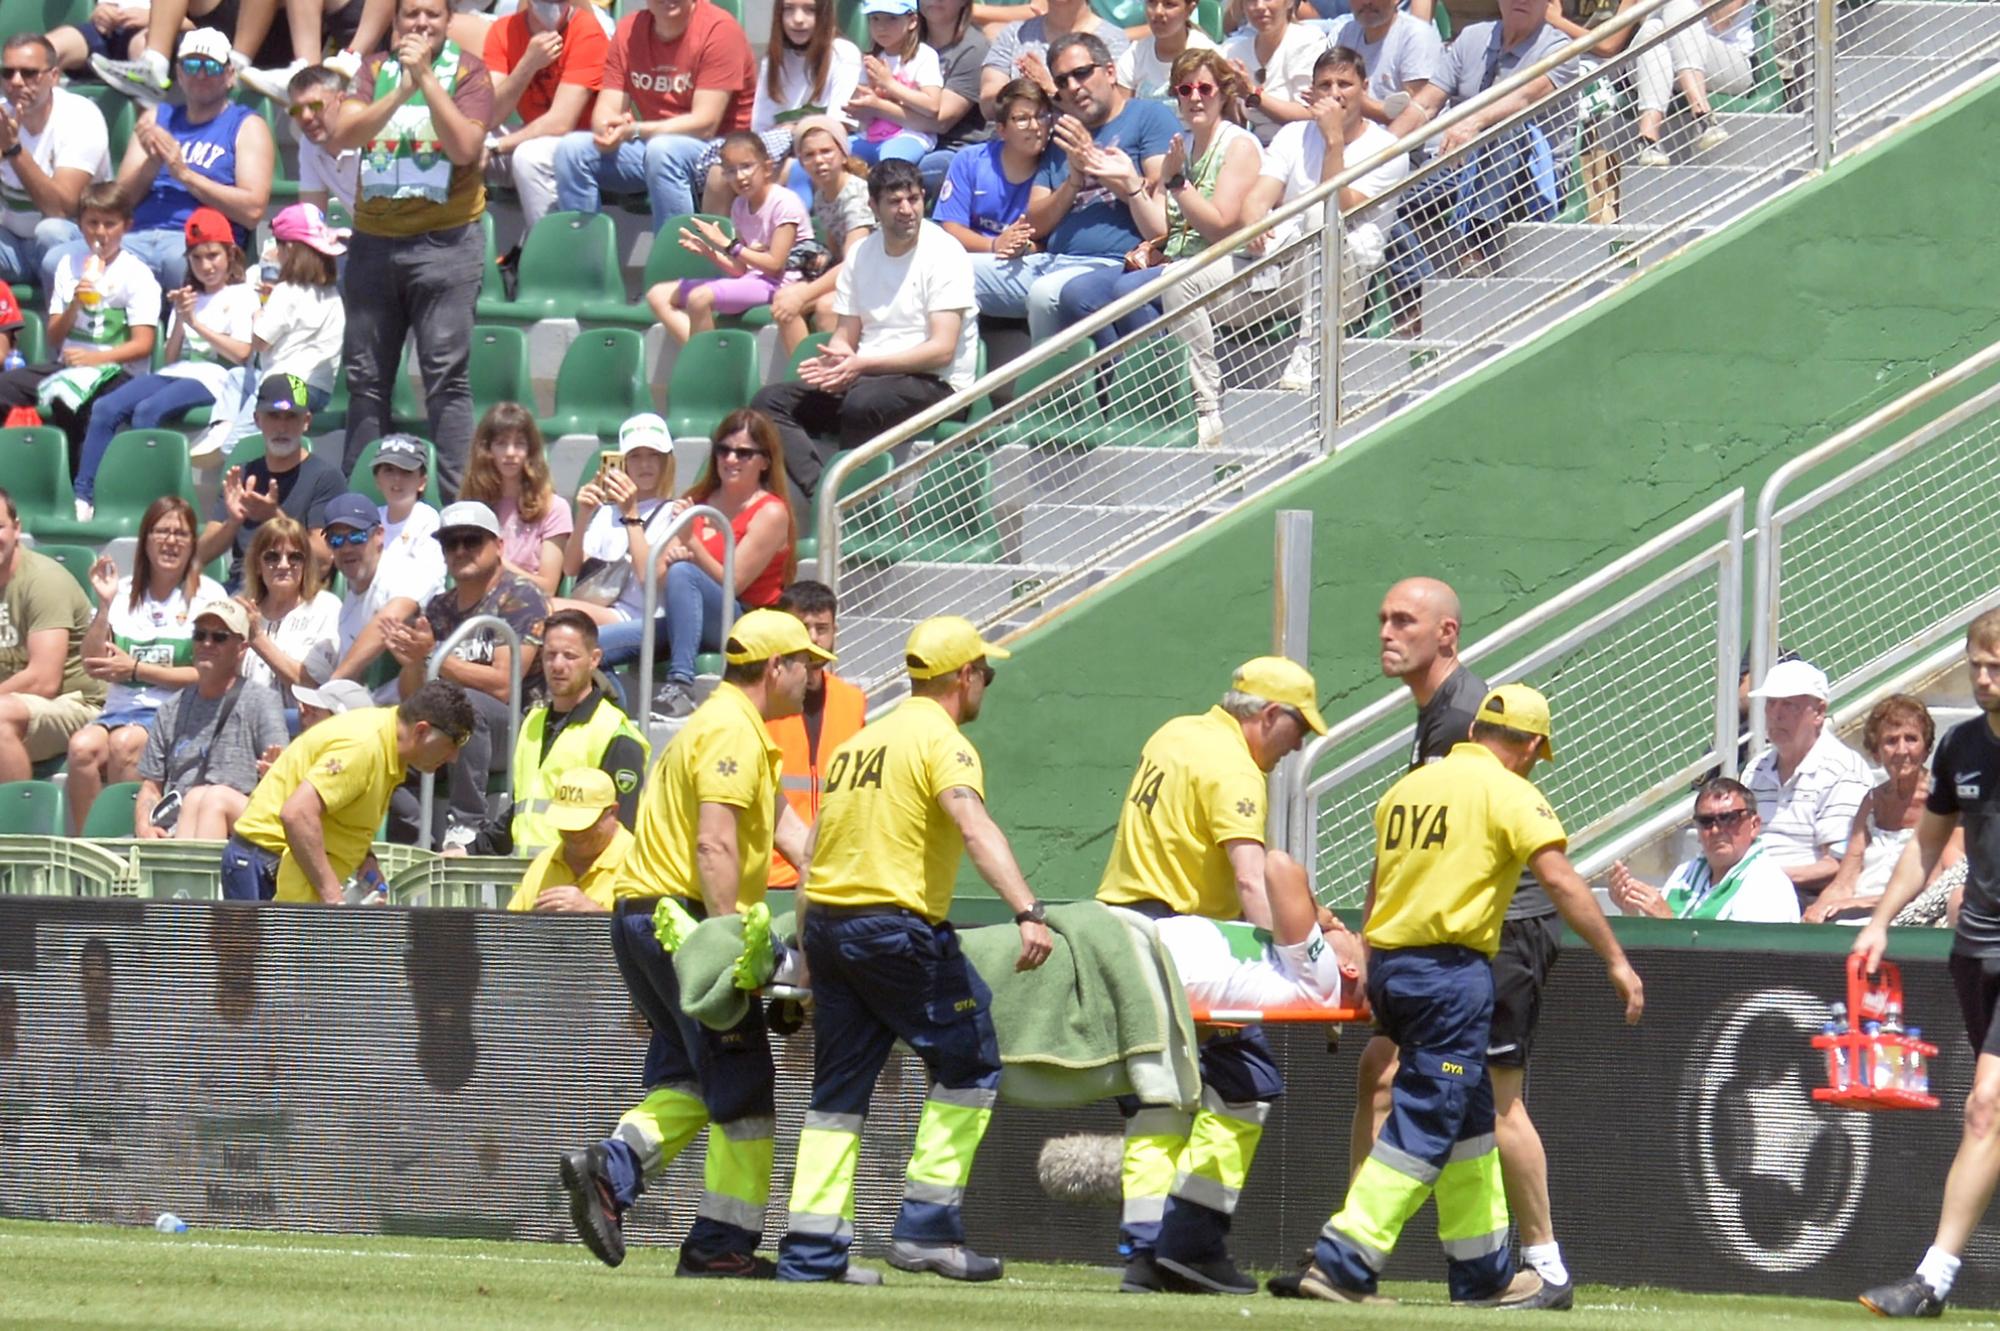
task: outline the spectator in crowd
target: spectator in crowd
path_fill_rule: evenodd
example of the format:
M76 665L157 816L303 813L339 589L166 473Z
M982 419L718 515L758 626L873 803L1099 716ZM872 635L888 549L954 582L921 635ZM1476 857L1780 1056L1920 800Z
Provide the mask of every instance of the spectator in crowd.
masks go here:
M282 513L296 520L313 535L313 549L324 552L319 536L327 503L347 490L341 468L307 450L305 437L312 420L305 382L289 374L271 373L262 380L255 402L255 422L261 435L262 455L225 472L221 493L200 536L196 560L205 565L228 552L231 560L227 586L236 587L244 581L244 558L260 525Z
M1359 166L1394 146L1395 135L1363 115L1368 76L1358 54L1345 48L1332 48L1315 62L1312 93L1313 119L1283 128L1264 154L1260 175L1243 210L1243 224L1258 222L1274 208L1297 199L1352 165ZM1339 318L1348 323L1364 314L1368 280L1386 258L1400 196L1391 193L1410 171L1408 157L1397 154L1342 189L1338 205L1343 209L1366 209L1345 222ZM1305 392L1314 387L1320 301L1311 291L1300 307L1299 331L1278 384L1284 390ZM1261 253L1322 225L1316 209L1300 220L1252 243L1252 253Z
M143 364L155 348L162 292L151 271L124 247L131 216L113 184L95 184L86 189L81 213L87 248L65 248L58 259L50 297L47 341L56 348L54 361L0 372L0 417L15 407L38 407L43 417L65 428L72 450L79 450L96 397L129 381L126 366Z
M1034 252L1039 247L1026 216L1030 194L1044 160L1054 108L1039 85L1026 77L1011 81L997 97L998 136L967 147L954 155L931 218L971 254L989 254L1001 262Z
M782 752L782 791L795 814L808 826L816 822L824 789L826 769L833 754L866 723L867 698L858 687L827 669L824 660L810 656L802 711L798 715L767 720L766 728ZM800 580L787 587L772 607L792 614L803 622L814 645L831 654L836 650L838 601L832 589L818 581ZM771 889L796 888L799 874L782 856L774 853L768 885Z
M860 48L839 33L838 6L831 0L780 0L772 5L772 21L766 55L760 63L748 130L760 136L774 161L781 161L797 152L796 133L806 121L842 112L863 76ZM706 211L723 212L732 191L712 162L705 177ZM796 193L803 190L796 174L790 182Z
M453 498L463 477L473 428L469 370L474 309L484 270L485 246L479 220L486 206L481 164L487 127L494 122L492 84L483 61L445 41L446 0L397 0L392 52L369 56L356 81L359 92L342 104L334 142L340 149L362 149L358 199L344 278L348 310L343 359L350 392L344 471L352 472L365 448L389 430L393 379L400 370L406 340L413 337L432 443L437 449L440 490Z
M504 567L530 579L546 597L554 596L563 576L565 547L574 527L570 503L553 487L543 437L532 411L521 404L506 402L489 407L475 431L470 464L460 496L488 505L501 523Z
M1161 168L1180 124L1163 104L1131 98L1115 82L1110 50L1096 36L1071 36L1060 39L1049 49L1058 106L1065 110L1050 135L1057 150L1046 155L1030 193L1026 219L1045 249L1004 259L989 255L973 260L979 312L999 317L1026 317L1033 341L1040 342L1059 332L1058 302L1064 285L1087 270L1105 268L1117 271L1146 237L1133 209L1152 207L1156 219Z
M849 158L845 128L829 118L818 117L797 123L793 145L812 192L808 207L815 234L827 252L827 262L817 276L800 275L802 280L780 287L771 298L771 312L788 358L812 331L830 332L834 327L833 298L843 267L874 228L874 216L870 208L865 166Z
M0 52L0 186L0 281L37 284L45 291L53 289L54 251L78 238L76 223L86 185L110 180L108 133L101 111L87 99L60 86L54 46L42 35L24 30L7 36Z
M1254 135L1233 119L1241 83L1232 65L1212 48L1195 48L1175 57L1171 72L1183 131L1173 137L1161 168L1162 183L1147 187L1130 203L1134 217L1149 236L1120 269L1096 268L1065 284L1057 304L1060 322L1071 325L1162 276L1161 266L1185 272L1188 259L1239 229L1245 201L1267 182L1258 172L1265 156ZM1191 366L1201 441L1206 447L1221 442L1220 369L1215 357L1212 323L1206 313L1181 322L1202 324L1187 340L1194 354ZM1142 328L1160 316L1158 302L1136 309L1093 335L1099 349ZM1194 276L1178 303L1215 288L1236 270L1233 264L1215 264Z
M1419 230L1436 236L1441 245L1429 251L1444 260L1447 271L1472 276L1489 275L1497 261L1506 223L1516 220L1549 221L1560 207L1573 109L1551 103L1419 186L1409 206L1422 218ZM1435 80L1412 99L1434 118L1560 50L1571 39L1548 22L1549 6L1542 0L1500 0L1501 20L1464 27L1446 49ZM1573 59L1456 124L1432 142L1435 155L1451 154L1473 142L1487 130L1576 81L1581 71ZM1553 164L1538 169L1536 160L1546 153Z
M1222 49L1250 91L1244 97L1248 125L1262 142L1269 144L1282 124L1308 122L1314 117L1309 104L1316 60L1327 47L1326 34L1315 26L1294 22L1291 0L1245 0L1249 30L1232 34Z
M407 772L434 772L452 762L471 737L475 722L472 705L460 687L441 679L423 685L394 708L366 708L326 720L291 743L257 785L222 854L222 882L225 899L342 904L344 881L365 868L381 873L371 849L376 832Z
M884 160L920 162L935 144L935 136L920 127L935 123L941 106L943 75L936 51L922 42L916 0L861 0L872 43L863 61L863 78L845 108L859 122L849 149L871 165Z
M1694 152L1707 152L1729 137L1715 117L1709 99L1710 91L1733 95L1748 93L1754 85L1753 63L1758 41L1755 20L1758 5L1752 0L1729 0L1661 42L1658 37L1670 26L1695 15L1700 7L1691 0L1674 0L1641 23L1637 38L1642 48L1634 66L1638 109L1639 165L1659 167L1672 164L1660 142L1662 122L1676 86L1685 100L1695 124Z
M220 585L205 577L194 559L196 519L192 505L175 494L154 499L141 519L133 574L122 578L109 555L100 555L88 572L99 603L81 644L85 671L108 686L103 712L69 739L65 801L77 834L103 786L134 780L156 714L175 691L196 682L191 648L195 607L227 596Z
M702 279L687 278L657 283L645 295L650 310L677 343L684 345L697 333L713 330L716 315L738 315L770 303L777 290L794 276L789 270L793 244L812 238L812 224L805 205L789 188L775 182L776 168L761 137L747 130L724 137L720 168L733 196L729 209L733 238L712 222L696 216L683 223L671 243L713 265L722 276ZM663 233L655 243L670 243Z
M935 117L913 116L909 123L935 135L934 148L921 159L920 166L927 195L937 194L954 156L961 148L987 140L990 130L980 105L984 63L991 48L986 37L971 21L972 0L919 0L921 40L938 54L943 84Z
M322 64L300 69L288 86L289 114L295 126L298 145L298 204L309 205L326 215L335 200L352 215L357 201L360 154L356 149L335 150L332 145L339 105L346 80L334 69Z
M345 78L354 75L360 52L376 49L388 26L387 0L294 0L232 4L219 0L152 0L135 17L115 24L116 38L92 44L91 67L112 89L147 104L158 104L170 92L170 70L167 57L183 24L194 18L213 18L230 24L234 35L225 39L215 28L220 59L243 74L244 82L260 96L281 100L289 77L302 68L319 62L325 42L337 43L342 49L327 62ZM131 59L122 59L128 31L141 40L132 44Z
M1105 51L1104 63L1113 63L1132 43L1123 31L1094 12L1088 0L1047 0L1046 8L1036 16L1018 19L1008 24L993 39L982 68L980 102L987 121L998 120L998 95L1003 87L1017 77L1031 78L1051 97L1059 99L1063 90L1052 76L1052 47L1062 38L1075 35L1093 35Z
M1863 750L1870 761L1885 771L1886 779L1864 796L1855 813L1847 847L1833 880L1803 915L1807 923L1865 924L1919 823L1934 776L1928 764L1936 739L1935 721L1921 699L1896 693L1876 704L1867 717L1863 732ZM1926 882L1927 891L1964 856L1963 829L1955 829Z
M306 674L315 680L365 680L386 649L383 623L406 623L445 588L441 560L433 577L420 566L383 560L385 531L378 507L363 495L348 493L335 498L326 508L324 538L345 589L340 602L331 650L306 663Z
M644 612L645 586L639 574L673 518L674 446L664 421L654 413L640 413L621 424L616 459L602 459L601 470L577 495L577 524L567 544L564 571L575 580L570 597L556 600L555 608L580 610L601 627L639 621ZM636 647L641 630L635 627L629 646Z
M300 688L293 692L298 703L300 734L331 717L374 706L376 702L369 690L353 680L333 680L314 688ZM259 778L269 765L260 759ZM277 753L266 750L269 760L275 762Z
M1771 861L1759 837L1762 827L1750 789L1728 777L1713 777L1703 783L1695 796L1693 816L1702 852L1678 866L1663 890L1638 880L1622 861L1614 861L1609 877L1611 896L1623 914L1666 919L1691 919L1767 923L1797 923L1800 918L1798 899L1790 878Z
M1579 80L1586 84L1577 96L1578 114L1577 156L1586 196L1586 219L1596 225L1616 223L1622 205L1622 164L1615 145L1624 135L1624 103L1622 71L1608 78L1596 77L1601 69L1628 46L1635 29L1626 27L1613 34L1599 36L1594 46L1578 59ZM1565 0L1551 9L1548 21L1568 39L1584 37L1605 25L1638 0Z
M511 912L609 913L613 907L612 884L636 842L621 813L620 796L611 777L593 767L579 767L568 771L554 788L544 818L558 838L538 853L507 906Z
M53 51L57 67L68 73L78 74L90 65L93 56L100 55L113 60L135 58L145 49L149 19L149 6L142 0L126 0L122 3L104 3L93 6L80 24L67 24L49 29L45 36ZM161 66L164 80L169 69L163 58Z
M256 289L245 282L244 257L225 218L210 208L197 209L186 222L188 285L165 294L172 310L161 369L102 391L93 399L73 484L77 518L86 522L94 516L95 479L115 434L128 426L150 430L199 408L213 408L236 395L230 392L231 372L245 367L252 353L252 325L260 307Z
M442 587L446 577L445 558L435 538L440 525L440 513L426 501L429 448L412 435L398 433L381 438L370 473L384 501L377 509L384 531L382 562L384 573L396 585Z
M1177 81L1170 72L1175 59L1188 50L1217 50L1215 42L1196 24L1195 0L1148 0L1144 7L1148 35L1137 40L1117 58L1115 74L1119 86L1134 97L1172 104Z
M771 419L783 440L786 474L806 495L816 490L826 460L834 449L852 449L973 382L977 364L977 325L971 259L949 235L925 219L921 175L913 164L888 160L871 173L868 192L878 227L842 266L834 298L837 327L818 355L800 364L798 381L768 385L757 393L750 405ZM825 433L836 436L832 445L814 440Z
M469 634L440 665L439 677L465 689L475 720L450 768L450 821L441 845L468 844L487 820L486 790L490 777L507 763L506 737L511 730L512 678L517 664L522 675L522 697L539 684L536 663L547 603L536 584L503 568L500 526L490 507L476 502L457 502L443 510L437 535L454 586L432 598L421 615L406 623L386 622L381 625L390 650L400 665L399 689L406 699L421 695L432 652L470 618L493 615L507 622L519 640L519 661L491 627Z
M20 514L10 493L0 490L0 608L0 782L30 779L33 764L65 754L70 738L99 717L107 690L84 669L82 647L93 613L81 585L59 563L22 545Z
M1415 100L1437 75L1444 48L1435 24L1397 6L1396 0L1349 0L1349 18L1321 26L1331 30L1330 47L1344 47L1361 55L1369 79L1361 110L1368 120L1386 127L1393 138L1400 138L1422 126L1427 114Z
M181 40L176 86L186 99L184 107L163 102L141 116L115 175L121 196L134 204L133 229L124 246L151 270L163 289L186 286L184 224L197 207L214 208L230 221L238 244L246 244L268 208L276 151L270 128L252 108L230 98L235 78L225 37L213 29L196 29Z
M135 767L141 786L134 808L134 835L142 839L227 840L260 776L259 756L289 743L281 701L271 687L242 678L251 621L250 611L218 590L216 596L198 601L190 637L194 679L163 702Z
M0 360L14 353L27 322L9 285L4 279L0 279Z
M601 89L607 44L605 32L587 6L563 0L530 0L517 11L493 23L485 37L482 54L495 84L494 106L489 126L487 168L490 182L511 182L519 198L524 235L554 206L556 194L555 154L565 134L589 130L591 107ZM518 111L520 127L502 132L499 126Z
M1825 726L1830 692L1825 674L1804 660L1790 660L1772 667L1750 697L1765 700L1765 726L1771 745L1752 766L1744 781L1755 794L1772 861L1789 875L1803 904L1810 904L1833 879L1849 842L1855 815L1871 784L1866 762Z
M288 709L295 707L292 689L317 682L307 671L307 663L335 660L341 609L340 599L324 589L325 571L319 539L309 538L304 526L287 514L281 512L259 526L246 554L241 600L250 619L243 678L276 689Z
M670 217L693 212L704 182L700 168L710 140L750 127L757 67L747 38L735 19L711 0L650 0L620 21L609 46L589 131L566 134L556 153L557 206L566 211L597 212L602 190L646 192L654 225L658 230Z
M576 609L550 613L543 627L540 661L548 692L547 701L526 713L513 756L511 850L517 856L534 855L557 844L562 829L554 810L564 784L587 770L608 782L616 821L630 827L637 813L639 791L651 749L641 730L597 686L597 671L602 662L596 623Z
M797 523L789 502L781 441L772 420L753 409L739 409L723 419L714 436L709 459L699 479L676 506L711 505L728 518L734 544L734 602L731 619L747 610L772 606L796 571ZM700 650L722 650L724 538L707 519L698 519L669 542L660 557L664 567L664 619L668 652L667 677L653 700L653 714L673 718L688 716L694 709L695 658Z

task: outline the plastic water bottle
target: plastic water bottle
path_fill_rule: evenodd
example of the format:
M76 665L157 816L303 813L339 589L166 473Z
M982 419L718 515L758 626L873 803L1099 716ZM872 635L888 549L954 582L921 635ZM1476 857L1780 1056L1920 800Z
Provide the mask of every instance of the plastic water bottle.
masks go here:
M1880 1022L1867 1021L1862 1024L1862 1032L1870 1052L1869 1060L1872 1064L1872 1070L1856 1069L1857 1079L1878 1089L1886 1088L1890 1085L1891 1067L1880 1042L1881 1032Z
M1881 1029L1884 1042L1880 1054L1886 1065L1886 1081L1882 1072L1878 1072L1878 1084L1900 1090L1908 1089L1909 1070L1907 1065L1908 1052L1904 1042L1904 1030L1900 1002L1892 1001L1887 1004Z
M4 361L0 361L0 370L11 371L25 367L26 360L23 354L17 348L9 351Z
M1849 1048L1844 1045L1838 1045L1829 1051L1829 1072L1835 1089L1846 1090L1852 1083ZM1846 1035L1849 1030L1846 1006L1841 1002L1834 1002L1830 1007L1828 1020L1823 1027L1823 1033L1836 1036Z
M178 1234L187 1232L188 1226L186 1222L172 1213L161 1213L156 1219L154 1227L159 1233Z
M1928 1094L1928 1067L1926 1058L1920 1049L1915 1047L1922 1040L1922 1029L1911 1025L1906 1032L1911 1045L1908 1049L1906 1071L1906 1089L1922 1094Z

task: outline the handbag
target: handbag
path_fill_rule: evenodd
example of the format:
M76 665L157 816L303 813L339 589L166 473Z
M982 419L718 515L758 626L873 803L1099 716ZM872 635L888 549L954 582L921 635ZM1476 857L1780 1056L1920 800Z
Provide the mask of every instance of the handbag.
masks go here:
M628 556L617 560L586 558L569 593L570 598L600 606L609 607L617 602L632 574L633 564Z
M1164 251L1168 237L1162 236L1145 240L1125 255L1125 266L1127 271L1141 271L1166 264L1168 260Z
M150 812L149 821L153 827L163 832L171 832L177 824L182 805L181 789L177 786L164 794ZM243 685L240 679L225 697L217 714L213 734L219 738L235 706ZM213 742L204 750L193 779L187 788L196 788L204 783L213 747ZM177 711L174 732L168 748L169 762L177 749L182 737L186 711L184 707Z

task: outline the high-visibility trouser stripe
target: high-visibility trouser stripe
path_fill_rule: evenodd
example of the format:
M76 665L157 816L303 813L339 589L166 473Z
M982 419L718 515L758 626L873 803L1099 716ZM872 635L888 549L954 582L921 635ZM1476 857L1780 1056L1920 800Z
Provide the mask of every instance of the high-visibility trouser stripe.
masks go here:
M962 1206L965 1194L965 1188L906 1178L903 1196L905 1200L945 1206Z
M1401 1231L1431 1192L1431 1185L1392 1168L1371 1154L1357 1171L1341 1210L1331 1217L1321 1236L1345 1244L1359 1253L1370 1269L1380 1271L1393 1251Z
M781 789L790 790L811 791L814 786L814 779L810 776L784 775L781 779Z
M1185 1149L1195 1116L1169 1107L1144 1107L1126 1120L1121 1166L1122 1219L1125 1224L1157 1223L1163 1217L1166 1198L1172 1193L1178 1177L1180 1156Z
M668 1083L652 1089L644 1099L621 1117L613 1136L631 1146L637 1156L643 1177L652 1178L676 1157L708 1122L708 1112L694 1083Z
M1396 1172L1418 1181L1428 1186L1435 1186L1441 1171L1440 1167L1402 1150L1378 1138L1370 1150L1370 1158L1377 1160Z
M525 814L531 816L542 814L548 811L553 805L553 801L548 799L529 799L517 802L514 808L514 812L517 816Z
M1259 1144L1270 1105L1263 1102L1228 1102L1212 1091L1204 1089L1202 1109L1194 1116L1185 1148L1180 1152L1172 1195L1226 1214L1233 1214Z
M1485 1136L1487 1150L1460 1159L1456 1151L1439 1176L1436 1187L1438 1231L1446 1255L1461 1260L1475 1259L1496 1251L1507 1242L1509 1219L1500 1160L1491 1136ZM1477 1145L1478 1139L1461 1145Z
M761 1232L764 1214L764 1206L711 1190L705 1190L697 1210L697 1216L749 1231L754 1234Z
M852 1237L853 1183L858 1161L862 1115L809 1113L800 1134L789 1203L788 1227L793 1233Z
M755 1232L761 1229L763 1211L768 1201L774 1151L775 1117L760 1115L711 1125L705 1161L705 1195L700 1214ZM730 1205L731 1213L710 1209L709 1198L724 1198Z
M962 1191L969 1179L976 1153L988 1126L997 1092L989 1089L950 1089L933 1086L921 1115L906 1176L909 1185L927 1184ZM906 1189L905 1197L923 1201Z

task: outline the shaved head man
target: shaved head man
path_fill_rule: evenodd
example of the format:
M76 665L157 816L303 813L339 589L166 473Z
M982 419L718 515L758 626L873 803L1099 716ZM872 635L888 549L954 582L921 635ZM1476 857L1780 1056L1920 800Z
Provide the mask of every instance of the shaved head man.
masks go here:
M1382 674L1403 680L1420 709L1425 709L1441 686L1459 667L1457 657L1461 614L1458 596L1448 584L1431 577L1415 577L1401 580L1387 591L1378 614ZM1475 695L1466 703L1467 726L1479 698ZM1465 738L1459 733L1450 742Z

